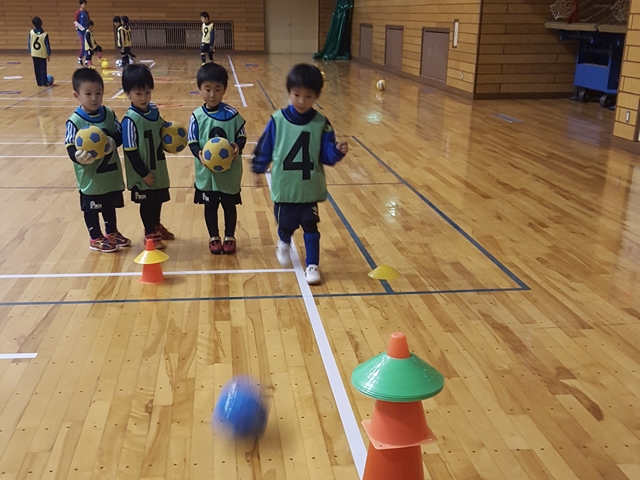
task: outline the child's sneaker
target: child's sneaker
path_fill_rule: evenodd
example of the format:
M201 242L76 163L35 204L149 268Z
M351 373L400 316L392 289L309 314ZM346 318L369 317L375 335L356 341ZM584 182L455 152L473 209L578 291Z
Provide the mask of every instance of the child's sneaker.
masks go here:
M162 242L162 238L160 233L156 231L157 232L150 233L152 234L145 235L145 246L146 244L146 240L150 240L149 239L153 240L154 245L155 249L160 250L165 248L166 247L164 243Z
M226 237L224 238L223 247L223 253L226 254L232 254L236 252L236 239L233 237Z
M104 253L111 253L117 251L117 245L111 242L103 236L96 239L90 239L90 249L96 251Z
M156 228L156 232L160 234L162 240L173 240L175 239L175 235L164 227L162 224L158 224Z
M291 267L290 244L291 243L287 243L281 240L278 240L276 254L278 261L282 267Z
M209 249L211 254L222 254L223 252L223 245L221 241L220 237L211 237L209 244Z
M306 267L305 274L306 280L309 285L317 285L321 283L321 278L318 266L313 264Z
M120 232L116 230L116 231L106 236L107 240L116 245L119 247L129 247L131 244L131 240L123 236Z

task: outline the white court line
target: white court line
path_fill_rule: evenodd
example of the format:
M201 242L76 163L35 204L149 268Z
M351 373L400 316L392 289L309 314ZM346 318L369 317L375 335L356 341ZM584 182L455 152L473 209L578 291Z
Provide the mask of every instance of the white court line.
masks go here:
M239 81L238 78L233 62L230 56L231 55L228 55L228 59L230 63L235 81L236 86L238 89L241 98L242 104L246 109L247 105L242 88L242 86Z
M367 453L356 419L339 372L335 358L311 290L306 281L304 269L293 240L291 246L291 258L298 283L323 363L350 448L359 477L363 477ZM268 171L266 176L269 187L271 188L271 175Z
M150 61L149 69L152 69L156 62L152 60L145 60L144 63L149 63ZM122 89L121 89L112 97L111 98L112 100L115 99L125 91Z
M51 278L87 278L110 277L127 277L140 276L141 272L95 272L93 273L69 273L33 274L8 274L0 275L0 279L28 279ZM167 276L196 275L210 275L233 274L248 274L271 273L289 273L295 271L292 269L283 269L259 269L237 270L214 270L192 271L184 271L162 272Z
M32 359L37 357L37 353L16 353L14 354L0 354L0 360L7 359Z

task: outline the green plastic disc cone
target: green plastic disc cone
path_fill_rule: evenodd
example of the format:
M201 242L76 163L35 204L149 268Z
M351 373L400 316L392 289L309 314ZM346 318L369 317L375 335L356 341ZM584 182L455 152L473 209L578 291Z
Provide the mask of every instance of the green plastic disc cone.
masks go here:
M444 388L444 377L440 372L423 360L413 354L408 358L399 359L390 357L386 353L382 353L355 368L351 379L352 383L357 390L368 397L389 402L411 402L425 400L438 394Z

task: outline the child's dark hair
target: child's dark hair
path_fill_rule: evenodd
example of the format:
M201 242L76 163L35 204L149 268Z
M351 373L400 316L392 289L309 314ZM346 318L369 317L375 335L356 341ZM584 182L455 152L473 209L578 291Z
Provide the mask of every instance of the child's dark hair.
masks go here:
M88 0L79 0L79 4L82 5L88 2L86 1Z
M42 27L42 21L40 17L36 16L32 18L32 22L33 26L37 29L41 29Z
M121 17L119 16L114 16L113 18L113 22L116 23L121 24L122 22Z
M226 91L228 84L228 73L224 67L216 63L210 62L200 67L197 74L197 84L199 89L204 82L214 82L221 83Z
M138 89L154 89L154 80L150 70L145 64L130 64L124 68L122 75L122 87L125 93L129 93L131 90Z
M122 22L125 27L128 27L129 23L129 19L128 16L122 16L121 19Z
M208 12L204 11L202 13L201 11L200 17L202 17L208 19L210 18Z
M94 22L92 21L90 21L89 24L89 26L94 26Z
M324 83L322 75L319 69L313 65L307 64L298 64L292 68L287 77L286 85L289 92L294 88L305 88L314 92L318 96L320 95Z
M102 77L98 71L90 68L83 68L85 67L77 69L72 76L72 85L75 92L79 92L80 88L83 84L88 82L100 84L103 89L104 87L104 82Z

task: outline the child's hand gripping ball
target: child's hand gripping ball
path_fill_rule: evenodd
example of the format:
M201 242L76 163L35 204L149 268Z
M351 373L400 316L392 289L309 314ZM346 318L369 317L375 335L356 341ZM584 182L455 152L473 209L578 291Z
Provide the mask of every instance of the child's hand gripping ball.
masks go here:
M230 168L234 159L234 150L230 143L225 138L219 137L215 137L207 142L203 148L202 155L205 165L214 172L224 172Z
M176 122L165 122L162 128L161 133L162 144L165 151L172 154L178 153L185 149L187 145L187 131L182 125Z
M110 153L111 147L109 142L109 138L101 129L94 125L93 125L82 128L78 131L75 140L76 147L79 151L86 152L92 157L94 161L100 160Z

